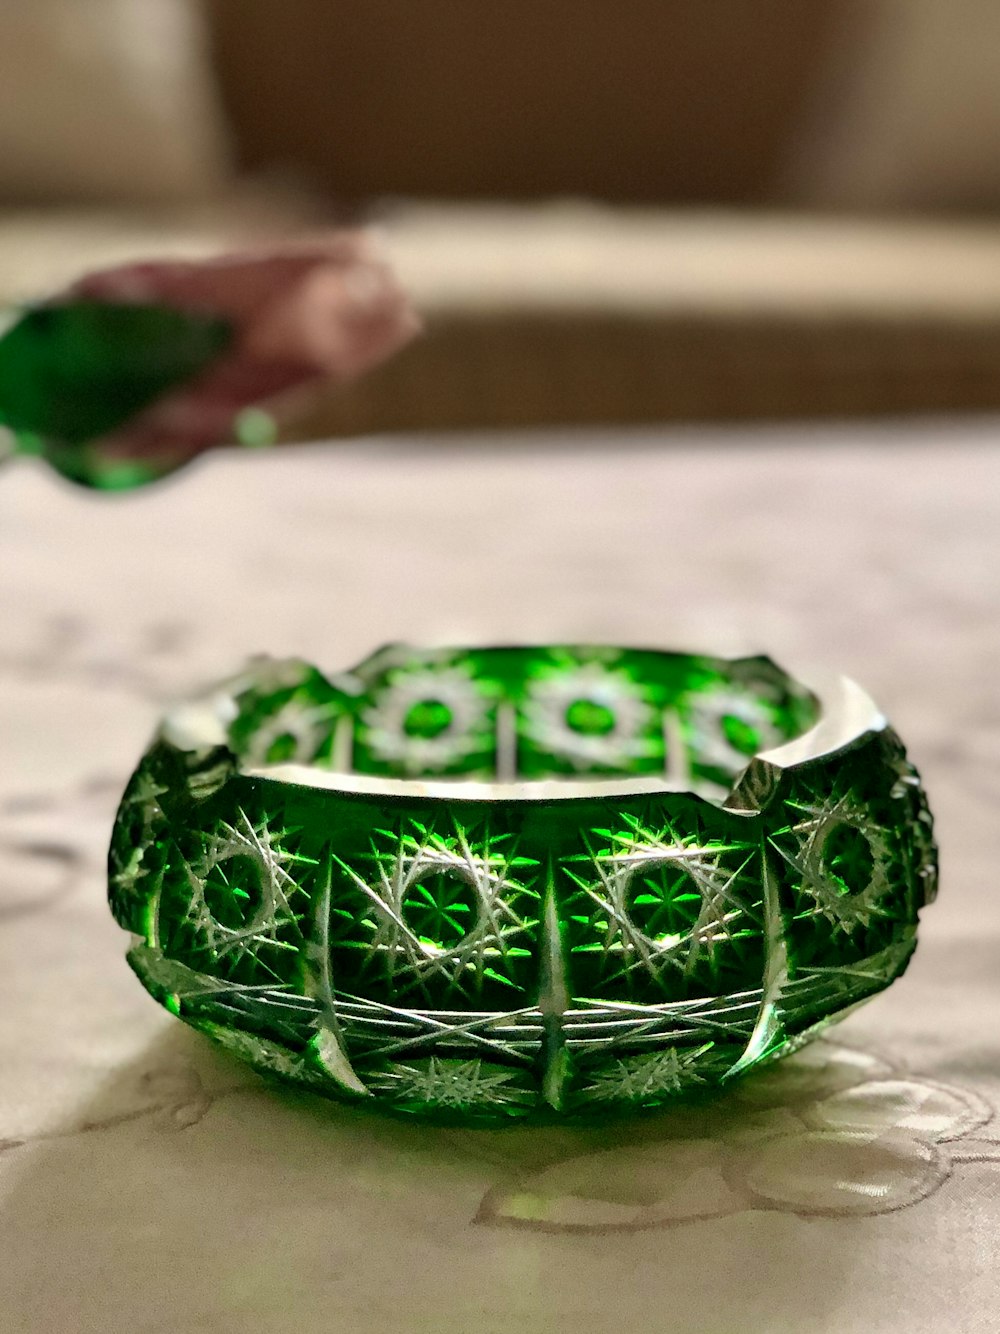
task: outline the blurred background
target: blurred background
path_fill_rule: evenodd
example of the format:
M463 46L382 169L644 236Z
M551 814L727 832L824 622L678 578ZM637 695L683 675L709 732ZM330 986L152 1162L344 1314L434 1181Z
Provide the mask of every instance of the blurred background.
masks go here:
M320 405L311 430L328 436L377 430L847 415L998 407L1000 402L1000 10L983 0L821 0L806 6L795 0L632 0L624 7L593 0L509 0L501 6L470 6L466 0L305 0L64 0L0 1L0 300L35 295L93 265L150 253L188 254L356 218L374 222L427 323L427 335L372 376Z

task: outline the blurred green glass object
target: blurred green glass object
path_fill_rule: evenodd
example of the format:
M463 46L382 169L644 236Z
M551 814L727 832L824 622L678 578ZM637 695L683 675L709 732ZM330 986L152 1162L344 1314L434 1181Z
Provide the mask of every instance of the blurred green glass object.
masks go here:
M153 454L143 458L120 457L100 443L167 392L195 379L232 344L233 330L227 321L165 306L77 300L40 305L24 312L0 339L0 423L13 433L18 452L40 454L71 480L99 489L122 490L159 477L174 464Z
M617 1115L699 1096L796 1047L903 973L915 946L918 912L936 890L936 855L924 792L899 740L861 690L843 680L821 698L800 687L765 657L728 661L686 654L602 648L557 647L442 650L386 649L349 674L328 678L304 663L260 660L231 682L170 714L125 792L109 852L110 897L116 919L134 936L128 959L148 990L169 1009L266 1073L325 1094L401 1112L478 1124Z

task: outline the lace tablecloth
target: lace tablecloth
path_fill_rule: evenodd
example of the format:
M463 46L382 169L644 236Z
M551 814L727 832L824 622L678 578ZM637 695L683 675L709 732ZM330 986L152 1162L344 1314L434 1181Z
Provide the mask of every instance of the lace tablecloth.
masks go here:
M602 1334L606 1331L920 1333L995 1331L1000 1240L1000 924L998 796L1000 616L1000 424L803 429L348 444L211 460L172 483L133 497L90 497L26 462L0 476L0 1328L33 1334L309 1334L398 1330L406 1334ZM893 718L928 782L942 847L943 884L908 976L817 1045L744 1085L706 1113L668 1113L608 1129L432 1130L273 1089L157 1008L133 979L103 898L102 860L116 799L164 701L263 650L342 668L389 639L623 641L727 651L767 650L792 670L834 666L862 681Z

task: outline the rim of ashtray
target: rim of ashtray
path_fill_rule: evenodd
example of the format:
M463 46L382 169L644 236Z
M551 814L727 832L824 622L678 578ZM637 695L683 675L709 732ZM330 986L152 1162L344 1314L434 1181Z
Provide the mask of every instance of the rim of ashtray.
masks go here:
M351 773L309 764L245 765L234 752L235 772L246 777L350 795L437 800L528 803L676 794L688 795L722 808L739 792L748 768L757 763L782 771L827 758L849 748L865 735L882 730L888 722L869 695L851 678L840 675L791 676L787 678L810 693L818 703L818 720L799 736L752 754L729 788L710 799L689 783L680 783L664 775L646 775L501 780L405 777ZM181 751L201 751L229 744L228 727L238 713L235 693L246 684L244 673L169 710L160 724L158 737Z

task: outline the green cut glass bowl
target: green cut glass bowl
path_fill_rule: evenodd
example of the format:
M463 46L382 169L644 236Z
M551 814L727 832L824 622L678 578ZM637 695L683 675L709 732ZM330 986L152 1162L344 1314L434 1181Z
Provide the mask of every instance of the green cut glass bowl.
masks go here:
M682 653L570 646L449 650L383 649L352 672L329 677L301 661L254 660L241 675L169 713L124 794L109 852L110 900L117 921L133 935L128 961L156 1000L263 1072L337 1098L470 1124L583 1117L647 1108L702 1094L804 1043L904 971L915 945L918 911L936 892L936 851L922 786L895 733L863 692L845 679L812 693L763 657L728 661Z

